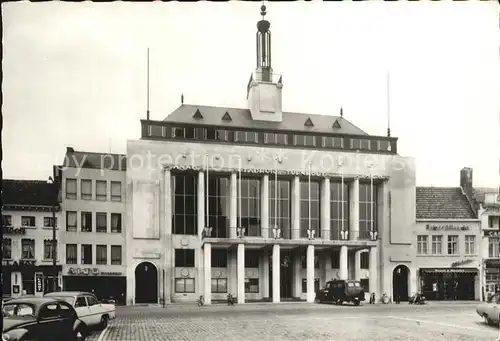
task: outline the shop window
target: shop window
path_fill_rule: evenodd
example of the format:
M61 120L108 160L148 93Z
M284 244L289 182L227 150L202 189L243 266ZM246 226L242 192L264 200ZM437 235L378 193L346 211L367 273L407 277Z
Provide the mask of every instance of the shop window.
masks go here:
M106 265L107 263L107 245L96 245L96 264Z
M66 179L66 199L73 199L73 200L77 199L77 183L76 179L68 179L70 178Z
M47 260L52 260L53 258L53 249L52 240L44 240L44 259ZM57 258L57 239L56 241L55 252Z
M225 268L227 267L228 253L226 249L212 249L211 254L211 267L216 268Z
M120 213L111 213L111 232L114 233L121 233L122 231L122 218Z
M22 259L35 259L35 240L33 239L23 239L21 240L22 252Z
M449 235L447 239L448 243L448 254L451 255L456 255L459 253L458 246L458 236L454 235Z
M251 250L247 251L245 251L245 268L258 268L259 266L259 260L260 256L259 251Z
M22 216L21 219L21 225L24 227L35 227L36 225L36 220L34 216Z
M92 232L92 213L90 212L81 212L81 231L84 232Z
M81 199L84 200L92 200L92 180L86 180L82 179L81 182Z
M175 249L175 267L195 267L195 250L193 249Z
M340 251L336 250L333 250L331 254L331 265L332 269L340 269Z
M113 181L111 181L111 201L121 201L122 199L122 195L121 182Z
M259 293L259 279L257 278L246 278L245 281L245 293Z
M2 215L2 226L5 227L11 227L12 225L12 216L10 215Z
M121 265L122 263L122 249L121 245L112 245L111 248L111 264L114 265Z
M77 264L77 244L67 244L66 247L66 264Z
M96 214L96 232L102 232L106 233L107 231L107 215L108 214L99 212L97 213Z
M24 272L22 276L22 286L23 290L22 294L25 295L33 295L34 293L35 285L34 276L34 272L29 271L31 272Z
M92 245L88 244L82 244L81 247L81 264L92 264Z
M54 227L54 218L52 217L44 217L44 227L46 228L50 228ZM55 227L57 227L57 217L55 217Z
M211 281L211 292L214 293L227 293L227 278L212 278Z
M319 278L315 278L314 281L314 292L318 292L320 289L320 282ZM302 280L302 293L307 293L307 280L308 279L304 278Z
M76 232L77 230L77 212L73 211L67 211L66 214L66 230L69 232Z
M369 269L369 252L364 252L360 254L360 269Z
M12 259L12 240L9 238L4 238L2 241L2 246L3 246L2 250L3 258L4 260L8 260Z
M178 293L194 293L195 291L195 279L193 278L176 278L175 281L175 292Z
M424 255L426 255L428 252L428 236L424 235L421 235L417 236L417 254Z
M96 200L102 201L106 201L107 199L107 181L99 180L97 180L96 183Z

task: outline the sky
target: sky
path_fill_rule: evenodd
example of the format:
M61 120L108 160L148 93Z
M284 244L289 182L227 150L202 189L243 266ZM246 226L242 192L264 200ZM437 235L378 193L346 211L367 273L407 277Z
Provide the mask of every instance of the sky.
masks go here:
M178 107L183 93L184 103L246 108L246 86L256 63L255 34L261 3L232 2L226 3L78 3L58 2L38 3L2 3L3 27L3 134L2 138L4 179L47 179L52 173L52 164L61 164L67 145L82 151L126 153L126 141L140 138L140 119L146 118L147 47L150 51L151 120L161 120ZM266 19L271 22L272 42L272 65L275 72L283 75L283 111L338 115L342 106L345 118L372 135L385 136L387 128L387 73L390 73L390 123L392 136L398 137L398 154L416 158L417 186L459 186L459 172L464 166L474 169L474 185L497 187L500 183L499 167L500 147L500 40L498 3L494 2L370 2L311 2L269 3Z

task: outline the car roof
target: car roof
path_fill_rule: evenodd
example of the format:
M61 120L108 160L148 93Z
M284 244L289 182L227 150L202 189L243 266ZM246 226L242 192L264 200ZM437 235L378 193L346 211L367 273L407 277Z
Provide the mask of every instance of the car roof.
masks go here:
M46 303L52 303L60 301L54 298L40 297L19 297L21 298L16 298L12 299L7 302L5 302L6 306L8 304L21 304L21 303L34 305L38 307Z
M78 291L63 291L59 292L52 292L44 295L44 297L62 297L73 296L86 295L90 295L94 296L94 294L88 292Z

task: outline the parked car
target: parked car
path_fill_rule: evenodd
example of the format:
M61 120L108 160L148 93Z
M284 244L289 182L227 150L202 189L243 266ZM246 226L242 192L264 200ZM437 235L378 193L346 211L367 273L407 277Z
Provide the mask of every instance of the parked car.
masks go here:
M64 300L73 306L77 313L79 318L90 328L92 329L96 328L103 329L107 327L109 320L115 319L115 310L116 308L114 304L104 303L99 302L99 301L94 294L85 292L74 292L66 291L64 292L54 292L46 294L44 297L56 297Z
M2 310L3 324L3 328L2 341L85 341L87 327L78 317L76 312L72 306L66 302L53 298L31 298L23 298L13 299L5 303Z
M477 305L476 310L477 314L484 319L485 323L489 325L498 325L500 322L500 294L496 294L489 298L491 299L487 302Z
M360 281L352 280L334 280L326 283L325 288L318 291L316 297L320 302L332 302L339 305L345 302L351 302L355 304L355 305L359 305L361 301L365 301L365 294L361 285Z

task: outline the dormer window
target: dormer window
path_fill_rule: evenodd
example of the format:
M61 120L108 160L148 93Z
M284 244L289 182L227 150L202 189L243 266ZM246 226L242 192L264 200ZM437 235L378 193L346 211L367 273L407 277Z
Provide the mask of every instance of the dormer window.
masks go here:
M311 119L309 118L305 121L304 126L310 127L313 127L314 125Z
M203 119L203 116L199 110L198 108L195 113L194 113L192 117L197 120Z
M223 121L232 121L232 119L228 112L226 111L222 118Z
M340 129L341 127L340 122L339 124L338 120L335 120L335 121L332 126L332 128L336 129Z

